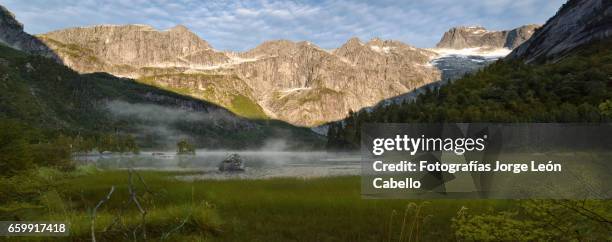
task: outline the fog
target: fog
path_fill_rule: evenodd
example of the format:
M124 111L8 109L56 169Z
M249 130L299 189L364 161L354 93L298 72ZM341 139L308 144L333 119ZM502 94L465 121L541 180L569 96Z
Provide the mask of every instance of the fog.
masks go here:
M142 121L165 124L171 124L180 121L213 123L226 122L233 122L237 120L227 112L220 110L209 110L208 112L196 111L191 111L185 108L172 108L154 104L134 104L122 101L114 100L108 102L107 105L108 109L114 114L121 117L129 117L138 119Z
M122 101L111 101L107 103L108 110L119 119L128 121L135 130L131 131L142 137L153 134L162 142L167 144L168 149L142 152L137 155L115 154L92 154L75 156L76 160L83 164L90 164L102 169L125 169L129 168L147 170L189 171L190 175L180 176L181 179L195 180L200 179L265 179L279 177L287 177L306 178L332 176L357 175L360 171L360 154L321 152L291 151L290 134L284 135L282 131L277 133L277 137L258 141L262 144L260 149L254 150L218 150L202 149L196 150L196 155L176 155L176 142L181 139L191 139L190 134L177 129L177 123L188 122L194 125L209 125L231 128L241 121L223 110L214 110L209 112L191 111L189 107L175 108L152 104L133 104ZM246 168L244 172L225 173L218 170L219 164L231 154L238 154L242 159Z
M231 147L242 150L244 143L249 145L243 149L255 147L271 151L286 150L290 147L296 149L302 148L309 149L313 144L297 137L290 128L276 127L264 127L237 117L223 109L196 110L189 106L176 106L170 107L154 104L136 104L116 100L106 102L107 109L119 123L127 123L121 131L135 136L141 148L174 149L178 141L185 139L197 147L220 148ZM260 128L267 129L263 138L254 137ZM249 136L248 144L240 135L234 135L238 132L247 132Z
M230 129L236 126L239 120L226 111L218 109L205 111L193 111L188 107L166 107L161 105L151 104L134 104L122 101L114 100L106 103L107 108L118 120L125 120L130 123L132 130L128 131L141 140L155 140L156 144L149 144L158 147L175 147L177 142L182 139L194 140L192 136L188 133L178 129L178 124L188 122L200 126L204 125L209 126L223 127Z
M222 150L203 150L196 150L196 155L176 155L174 151L155 151L143 152L138 155L93 155L76 157L82 164L92 164L102 169L125 169L130 168L146 170L188 171L196 173L179 178L188 180L209 179L264 179L284 177L301 178L310 178L332 176L358 175L361 170L359 153L309 152L302 152L278 150L250 150L244 151ZM243 159L246 170L242 172L218 172L218 165L231 154L237 154Z

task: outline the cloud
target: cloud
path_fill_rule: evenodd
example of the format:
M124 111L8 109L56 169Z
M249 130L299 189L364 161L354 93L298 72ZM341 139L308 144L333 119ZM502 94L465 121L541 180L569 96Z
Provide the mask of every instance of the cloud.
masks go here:
M259 15L259 11L251 9L245 8L237 8L236 11L237 15L247 17L255 17Z
M448 28L459 25L482 25L490 29L507 29L530 23L543 23L556 12L565 0L492 0L488 1L474 0L452 0L404 1L382 0L376 1L350 0L321 0L299 1L261 0L241 0L237 1L215 0L202 1L192 0L169 1L165 0L85 0L79 1L57 0L0 0L1 4L12 10L26 27L26 31L33 33L42 33L62 28L99 24L124 24L135 23L148 24L159 29L167 29L179 23L187 26L218 49L241 50L252 48L266 40L275 39L304 40L317 44L324 48L336 48L353 36L366 40L375 37L399 40L420 47L433 47Z
M111 113L119 117L129 117L132 119L153 123L164 124L172 124L178 122L197 122L208 123L231 122L236 122L235 118L226 111L216 110L211 110L207 112L196 112L185 109L175 108L152 104L136 104L115 100L113 101L109 101L106 106Z

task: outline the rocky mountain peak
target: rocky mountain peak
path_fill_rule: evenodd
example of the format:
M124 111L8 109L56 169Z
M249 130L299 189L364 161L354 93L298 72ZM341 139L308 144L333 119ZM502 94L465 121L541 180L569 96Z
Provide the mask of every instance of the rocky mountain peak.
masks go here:
M0 6L0 20L3 27L12 29L17 30L23 31L23 25L19 22L16 19L15 15L3 6Z
M184 26L180 25L165 31L161 31L147 25L102 25L80 28L72 28L55 31L41 35L41 39L58 53L65 63L81 72L105 71L117 75L135 77L133 69L152 67L164 67L201 68L227 63L230 59L223 53L214 51L210 45ZM127 65L131 69L125 69Z
M472 35L482 35L489 32L485 27L481 26L458 26L450 29L449 31L457 33L458 32L464 33Z
M15 15L3 6L0 5L0 43L2 43L16 49L33 54L42 55L53 59L59 62L59 58L55 55L53 51L35 37L28 34L23 31L23 25L16 19Z
M182 33L193 33L185 26L180 24L175 26L168 30L170 31Z
M600 40L612 37L612 1L608 0L570 0L561 7L559 11L540 28L536 30L532 37L513 51L508 58L517 59L522 59L529 63L541 61L553 61L564 56L567 53L583 45L591 43Z
M519 45L531 37L534 29L538 27L538 25L526 25L511 30L495 31L491 31L481 26L464 26L454 27L445 33L440 41L436 46L438 48L457 49L474 48L505 48L512 49Z
M353 37L348 40L347 41L344 45L350 45L348 46L357 45L363 45L363 44L359 38L357 37Z
M291 52L298 46L295 42L288 40L282 39L280 40L274 40L266 41L252 49L243 54L243 56L253 57L262 56L273 56L284 55Z
M439 79L440 73L434 68L425 67L429 60L429 56L414 48L392 41L374 40L364 44L357 38L351 38L339 48L332 52L326 51L309 42L295 42L283 40L265 42L243 56L254 60L241 63L233 68L234 73L251 87L260 105L270 112L269 116L295 124L309 126L343 118L349 110L357 110L374 104L379 100L404 93L422 85Z
M296 43L298 47L303 48L311 48L319 50L324 50L315 44L309 41L301 41Z
M377 37L375 37L371 39L366 43L369 45L383 45L384 43L385 42L381 39Z

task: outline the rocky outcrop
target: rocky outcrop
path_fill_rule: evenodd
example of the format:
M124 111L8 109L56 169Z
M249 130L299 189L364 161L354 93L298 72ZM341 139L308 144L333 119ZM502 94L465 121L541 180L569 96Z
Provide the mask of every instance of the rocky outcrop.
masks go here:
M344 118L350 110L355 110L372 105L383 99L399 95L425 84L438 80L440 76L439 71L427 63L435 53L415 48L396 41L384 41L376 38L364 44L355 37L334 51L328 51L308 42L271 41L243 54L244 57L258 59L254 61L242 63L234 67L234 72L252 87L259 99L257 101L273 113L273 117L300 125L309 126Z
M147 83L216 103L244 116L251 117L269 117L286 121L296 125L309 126L344 118L350 110L357 110L374 104L384 99L402 94L440 78L440 72L428 63L435 53L409 46L400 42L374 39L366 43L353 39L334 51L325 50L309 42L294 42L285 40L269 41L249 51L238 53L216 51L203 40L182 26L161 32L145 25L127 25L123 26L99 26L61 30L41 35L42 40L57 51L67 65L80 72L108 72L115 75L131 77Z
M440 41L436 46L438 48L461 49L470 48L504 48L513 49L529 39L534 32L539 26L537 25L525 25L511 30L497 31L490 31L481 26L469 27L454 27L445 33Z
M536 31L534 35L526 42L514 50L508 57L511 59L522 59L529 63L541 61L554 61L560 58L569 52L583 45L612 37L612 1L608 0L571 0L564 4L561 8L552 18L548 20L544 26Z
M59 59L46 45L36 38L24 32L22 24L16 20L14 14L1 5L0 8L0 30L0 42L12 48L20 50L31 54L35 54L44 56L59 60Z
M149 26L143 25L125 25L121 26L109 25L101 25L92 27L74 28L51 32L40 36L41 40L58 52L66 64L81 72L108 72L116 75L132 77L137 77L141 68L201 68L226 63L230 59L224 54L213 50L207 42L201 39L185 27L180 25L164 31L159 31Z

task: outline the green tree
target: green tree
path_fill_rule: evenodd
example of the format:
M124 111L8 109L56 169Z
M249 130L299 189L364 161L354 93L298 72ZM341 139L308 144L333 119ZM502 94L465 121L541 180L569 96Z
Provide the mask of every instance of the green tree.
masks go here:
M191 155L195 155L195 150L194 146L185 139L181 139L177 144L177 154L181 154L180 155L184 154Z
M606 100L606 101L599 104L599 109L602 115L609 118L612 117L612 100Z
M30 148L26 137L27 133L24 128L17 122L10 120L6 120L0 119L0 175L13 175L19 172L33 167L33 161Z

